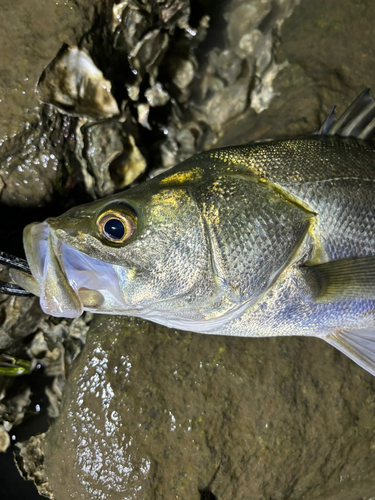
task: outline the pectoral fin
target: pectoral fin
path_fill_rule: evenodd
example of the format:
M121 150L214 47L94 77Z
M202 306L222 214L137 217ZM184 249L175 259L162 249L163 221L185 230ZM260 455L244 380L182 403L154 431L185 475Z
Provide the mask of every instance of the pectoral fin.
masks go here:
M333 302L346 300L365 299L375 299L375 258L369 256L368 258L348 259L342 259L333 261L318 265L302 267L301 270L312 291L313 300L319 302Z
M344 331L328 335L323 339L339 350L368 372L375 376L375 328L371 329L365 329L349 331Z

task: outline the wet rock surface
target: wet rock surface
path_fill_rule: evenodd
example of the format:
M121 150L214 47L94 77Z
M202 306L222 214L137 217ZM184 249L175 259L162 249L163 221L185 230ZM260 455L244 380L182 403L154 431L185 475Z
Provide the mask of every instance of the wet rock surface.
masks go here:
M49 63L64 42L71 42L78 41L91 26L94 19L96 2L80 2L68 0L60 1L44 0L36 1L22 0L16 3L10 0L3 0L2 5L2 10L0 18L0 28L2 47L0 58L0 141L4 136L11 137L22 130L25 121L34 122L40 107L34 92L36 83L45 66Z
M374 430L375 379L319 339L240 339L177 332L138 320L97 316L92 325L86 346L68 381L60 417L50 430L44 448L46 477L57 498L123 499L186 498L199 500L205 491L222 500L267 498L352 500L374 494L375 435Z
M2 249L21 255L21 230L26 223L60 213L75 204L116 192L138 179L155 175L201 150L263 138L306 134L316 129L334 103L342 110L364 88L375 82L371 36L375 19L375 6L369 1L304 0L193 2L187 0L124 2L49 1L6 3L0 20L7 49L0 58L1 77L0 88L0 209L4 215L1 233ZM312 339L236 339L175 332L152 324L127 319L97 317L90 329L91 316L72 322L45 318L34 299L7 299L0 297L0 351L30 359L36 368L29 379L0 379L1 448L9 447L9 433L23 440L22 423L36 416L38 405L54 420L60 413L59 403L65 390L61 415L46 435L22 444L18 461L23 476L35 479L41 493L54 498L152 499L285 499L358 500L375 494L374 379L323 342ZM58 55L74 50L87 55L110 91L110 114L98 112L96 93L83 89L72 65L67 74L52 71ZM89 340L64 389L66 377L89 332ZM45 66L49 65L40 81L39 96L50 105L38 103L34 88ZM51 98L48 77L58 91Z
M335 104L343 111L363 89L372 85L375 77L375 71L372 63L374 47L363 42L371 31L372 22L375 18L375 6L370 2L339 2L332 0L326 2L320 0L312 2L301 1L295 8L292 15L285 20L274 46L274 58L280 69L269 82L272 99L268 107L259 114L250 107L238 122L225 126L217 146L234 144L262 138L277 138L308 134L317 129L327 115L327 111Z
M38 118L38 122L32 126L27 124L22 134L6 140L0 151L1 196L0 201L4 211L6 206L11 216L10 221L16 224L21 231L23 221L18 225L14 220L12 210L44 207L52 204L57 198L72 194L80 176L79 172L73 172L71 163L75 161L73 156L75 145L74 131L76 123L69 117L60 115L51 108L45 108Z

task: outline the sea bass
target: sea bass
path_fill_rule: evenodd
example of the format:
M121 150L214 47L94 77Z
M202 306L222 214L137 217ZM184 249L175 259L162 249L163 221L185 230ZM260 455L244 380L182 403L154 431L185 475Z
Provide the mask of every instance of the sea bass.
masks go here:
M72 209L61 216L27 226L24 232L24 246L32 277L14 269L11 276L20 286L40 296L42 309L50 315L74 318L86 311L136 316L174 328L202 333L254 337L285 335L310 335L322 338L339 349L371 373L375 375L375 144L371 140L375 134L375 103L366 89L337 121L333 109L316 135L303 138L258 142L200 153L158 176L126 191Z

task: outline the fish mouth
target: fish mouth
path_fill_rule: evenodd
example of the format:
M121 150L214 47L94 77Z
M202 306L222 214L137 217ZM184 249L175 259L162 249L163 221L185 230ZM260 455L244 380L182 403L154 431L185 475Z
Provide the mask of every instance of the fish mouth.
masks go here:
M39 287L41 307L45 313L58 317L75 318L81 315L84 311L114 313L124 308L124 300L121 292L118 275L114 266L108 263L100 261L69 246L58 238L47 222L31 224L25 228L24 239L25 252L31 272Z

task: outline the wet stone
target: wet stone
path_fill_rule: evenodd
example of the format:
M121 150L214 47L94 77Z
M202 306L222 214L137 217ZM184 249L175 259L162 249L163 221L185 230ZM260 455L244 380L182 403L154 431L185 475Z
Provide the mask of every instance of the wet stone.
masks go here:
M0 144L4 136L9 138L17 133L22 132L25 122L36 123L39 104L34 91L38 79L44 68L56 54L63 42L75 43L79 41L85 31L89 29L94 19L96 2L82 0L78 2L57 2L53 0L20 0L16 2L9 0L3 0L1 6L0 28L2 49L0 55Z
M51 108L46 108L39 116L39 122L34 126L26 127L23 134L7 139L3 144L0 150L0 176L4 183L1 193L1 204L10 207L39 207L48 204L57 196L62 193L66 194L67 190L74 185L74 174L69 178L69 173L67 166L71 159L74 148L74 141L73 137L74 123L70 117L60 115Z
M157 106L162 106L166 104L170 98L168 92L164 90L162 84L159 82L155 82L157 83L145 91L145 96L149 104L154 107Z
M95 178L95 191L98 196L102 197L113 193L115 188L113 181L110 174L110 165L124 150L124 131L121 123L114 121L97 123L84 127L84 156L88 163L90 174Z
M16 344L19 346L23 338L34 333L36 331L41 320L44 316L39 304L39 300L35 297L11 297L0 295L0 349L8 349Z
M171 500L177 498L201 499L200 492L208 489L219 500L234 500L246 498L287 498L297 500L303 498L348 500L372 494L375 477L374 378L321 340L315 339L242 339L177 332L147 322L125 318L96 316L85 349L74 368L67 385L60 417L48 432L43 450L45 457L45 477L59 500L79 498L123 500L125 494L128 498L145 500L156 498Z

